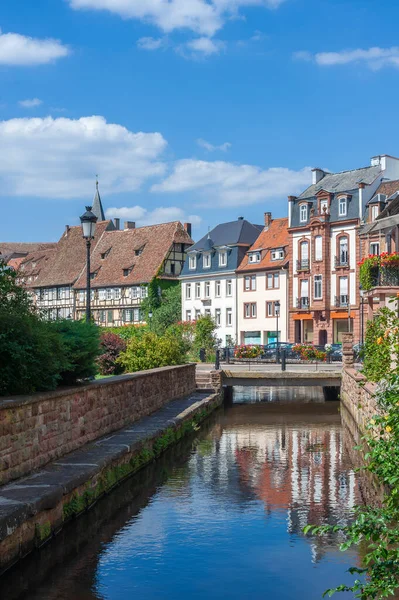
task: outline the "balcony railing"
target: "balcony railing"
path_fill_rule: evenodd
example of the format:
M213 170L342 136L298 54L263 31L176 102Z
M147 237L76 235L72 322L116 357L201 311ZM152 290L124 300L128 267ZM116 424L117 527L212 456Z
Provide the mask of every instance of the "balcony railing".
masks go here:
M296 299L296 308L301 309L308 309L309 307L309 297L301 297Z
M297 260L297 271L309 271L310 267L310 261L307 259L300 259L302 260Z
M349 258L347 253L341 253L340 255L336 256L335 257L335 267L348 267L349 265Z
M349 296L347 295L340 295L335 297L335 306L338 307L348 307L349 303Z
M371 278L373 283L372 287L399 287L399 268L396 266L382 266L371 269Z

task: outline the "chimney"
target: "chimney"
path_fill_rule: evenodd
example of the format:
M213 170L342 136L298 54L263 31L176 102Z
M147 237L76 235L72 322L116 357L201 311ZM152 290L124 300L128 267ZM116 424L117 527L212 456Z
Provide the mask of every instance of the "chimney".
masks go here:
M265 228L269 228L272 221L272 213L270 212L265 212L264 215L264 220Z
M126 230L131 229L135 229L136 224L134 223L136 222L127 221L125 222L124 223L124 229Z
M118 218L114 218L114 225L116 230L119 230L120 228L120 219Z
M313 168L312 171L312 183L313 185L318 183L325 175L325 173L322 169L318 168Z
M70 229L70 226L68 225L66 225L65 228L65 236L69 236L68 235Z
M192 233L192 227L191 223L184 223L184 228L188 235L191 237Z
M244 220L244 217L240 216L238 218L239 221Z

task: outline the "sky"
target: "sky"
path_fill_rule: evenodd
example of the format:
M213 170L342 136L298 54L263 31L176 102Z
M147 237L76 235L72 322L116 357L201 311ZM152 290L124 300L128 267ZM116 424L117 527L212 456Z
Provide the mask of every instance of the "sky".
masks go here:
M372 156L383 153L399 156L399 122L396 105L399 86L399 46L394 46L399 15L399 2L387 0L383 4L368 0L34 0L0 0L0 241L57 241L66 224L75 225L94 195L97 174L106 216L136 221L137 226L174 220L191 221L195 240L216 224L243 216L254 223L262 223L265 210L278 217L287 215L287 196L299 194L310 183L312 166L337 171L367 166Z

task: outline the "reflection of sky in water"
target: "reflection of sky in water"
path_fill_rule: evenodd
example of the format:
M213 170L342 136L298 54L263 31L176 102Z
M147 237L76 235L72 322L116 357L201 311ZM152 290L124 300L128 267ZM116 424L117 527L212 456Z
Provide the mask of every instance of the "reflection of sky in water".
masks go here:
M218 421L207 438L199 441L187 464L173 470L167 481L156 493L149 504L119 532L100 554L96 574L95 596L106 600L207 598L291 600L319 599L326 588L350 580L345 573L346 567L357 563L356 556L337 551L338 538L313 539L304 537L300 530L307 523L345 523L357 498L353 472L346 462L338 414L317 405L308 415L270 414L268 404L256 413L254 424L253 406L232 407Z
M233 389L233 402L238 403L245 402L245 403L268 402L324 402L323 387L299 386L300 385L291 387L263 386L254 387L250 386L235 386Z

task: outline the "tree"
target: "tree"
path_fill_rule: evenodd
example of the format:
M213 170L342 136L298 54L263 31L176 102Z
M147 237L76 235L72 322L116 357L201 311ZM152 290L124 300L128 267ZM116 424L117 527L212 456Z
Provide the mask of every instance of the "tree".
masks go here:
M148 298L143 301L141 308L147 322L151 326L151 331L159 335L163 335L170 326L177 323L181 320L181 284L175 284L162 291L160 296L158 293L158 286L156 287L157 293L154 292L155 284L158 281L155 279L150 285ZM152 313L152 319L148 317L150 310Z
M216 324L214 320L211 315L203 315L197 319L195 328L194 347L195 351L198 353L201 348L203 348L207 351L214 351L216 343L215 336Z

